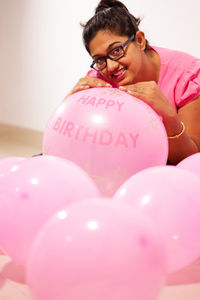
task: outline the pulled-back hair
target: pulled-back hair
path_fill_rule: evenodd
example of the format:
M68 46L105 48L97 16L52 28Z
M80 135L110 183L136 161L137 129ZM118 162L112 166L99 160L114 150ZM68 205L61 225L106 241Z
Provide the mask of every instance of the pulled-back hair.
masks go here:
M124 4L117 0L101 0L95 10L95 13L93 17L87 21L86 25L81 24L83 28L83 42L88 52L90 53L89 48L89 44L91 40L95 37L98 31L103 30L108 30L113 32L122 36L126 36L130 37L134 34L139 30L140 18L135 18L128 10ZM146 46L145 51L148 47L148 41L146 41Z

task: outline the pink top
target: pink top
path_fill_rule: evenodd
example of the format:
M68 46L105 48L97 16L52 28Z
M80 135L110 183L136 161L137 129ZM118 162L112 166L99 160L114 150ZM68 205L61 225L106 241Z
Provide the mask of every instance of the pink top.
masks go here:
M200 59L194 57L186 53L179 51L166 49L166 48L155 47L151 47L160 55L161 66L158 85L163 93L176 109L183 106L191 101L197 97L200 93ZM93 77L100 78L108 82L102 75L94 70L91 70L86 74Z

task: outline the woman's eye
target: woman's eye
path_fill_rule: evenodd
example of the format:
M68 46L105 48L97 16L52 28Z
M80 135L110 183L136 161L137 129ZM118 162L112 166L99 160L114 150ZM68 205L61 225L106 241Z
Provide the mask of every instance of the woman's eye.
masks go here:
M98 65L101 65L105 63L105 59L103 58L99 58L94 62Z
M120 54L122 49L120 48L122 47L118 47L114 49L113 49L111 53L109 54L116 56Z

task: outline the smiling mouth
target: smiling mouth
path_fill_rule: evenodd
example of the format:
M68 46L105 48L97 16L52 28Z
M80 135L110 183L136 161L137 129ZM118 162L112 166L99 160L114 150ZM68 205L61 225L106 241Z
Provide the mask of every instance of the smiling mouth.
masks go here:
M116 72L111 75L112 79L113 79L118 82L122 80L124 78L126 70L126 68L122 68L124 69L120 69L120 70Z

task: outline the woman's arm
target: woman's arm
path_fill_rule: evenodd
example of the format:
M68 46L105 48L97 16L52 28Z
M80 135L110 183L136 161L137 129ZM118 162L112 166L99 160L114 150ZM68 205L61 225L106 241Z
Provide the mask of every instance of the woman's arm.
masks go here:
M127 86L120 86L120 89L123 90L136 97L139 98L148 104L161 116L168 136L169 146L169 152L168 159L170 163L175 165L188 156L200 151L200 118L199 120L200 112L200 96L199 96L191 102L179 109L178 114L175 110L172 105L168 100L163 94L156 83L157 82L140 82L139 83ZM183 130L183 126L181 122L183 122L185 129L184 131ZM182 135L178 134L183 131ZM171 138L169 137L176 137L177 138Z
M169 160L172 164L176 164L182 160L183 159L190 155L200 151L200 96L198 96L198 97L178 110L178 119L184 123L185 127L185 131L180 137L173 139L169 139Z

